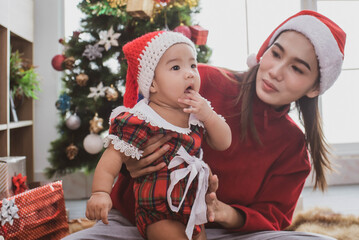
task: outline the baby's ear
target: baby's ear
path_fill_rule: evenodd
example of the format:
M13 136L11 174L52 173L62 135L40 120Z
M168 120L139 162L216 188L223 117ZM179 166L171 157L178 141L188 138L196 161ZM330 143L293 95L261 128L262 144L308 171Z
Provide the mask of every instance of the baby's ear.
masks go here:
M157 85L155 80L154 78L151 84L150 89L149 88L150 93L156 93L157 91Z

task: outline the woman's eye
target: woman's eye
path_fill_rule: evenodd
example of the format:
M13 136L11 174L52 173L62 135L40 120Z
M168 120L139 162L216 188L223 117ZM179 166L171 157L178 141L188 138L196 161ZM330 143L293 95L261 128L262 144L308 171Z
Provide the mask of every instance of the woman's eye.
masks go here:
M177 65L176 65L171 68L171 69L175 70L179 70L181 68Z
M197 68L197 64L193 64L192 63L191 68Z
M272 54L275 58L279 58L280 56L276 51L272 50Z

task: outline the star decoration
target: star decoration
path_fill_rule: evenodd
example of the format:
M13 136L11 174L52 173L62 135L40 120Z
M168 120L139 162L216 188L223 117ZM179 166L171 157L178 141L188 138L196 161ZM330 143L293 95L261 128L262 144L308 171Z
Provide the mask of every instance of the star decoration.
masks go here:
M120 36L122 34L118 33L114 33L113 27L112 27L107 31L102 31L99 33L100 37L101 40L97 43L100 45L104 45L104 46L107 52L111 47L112 46L118 46L118 42L117 40Z
M9 222L10 225L14 225L13 224L14 219L19 219L19 215L17 214L18 210L18 208L15 203L15 199L7 200L5 197L2 201L1 214L0 219L1 217L1 226L3 226L7 223L5 222Z
M82 55L87 57L90 61L95 59L97 58L101 58L102 56L102 51L105 49L97 44L93 45L88 44L90 45L87 45L85 50Z
M104 97L105 95L105 93L108 87L104 87L102 82L100 82L97 87L90 87L90 89L91 93L88 96L88 98L94 98L95 102L96 101L98 97Z

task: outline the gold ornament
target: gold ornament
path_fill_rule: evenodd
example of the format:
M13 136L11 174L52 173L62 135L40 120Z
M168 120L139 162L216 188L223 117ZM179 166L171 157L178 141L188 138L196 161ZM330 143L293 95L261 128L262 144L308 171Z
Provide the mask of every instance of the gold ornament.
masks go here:
M97 134L99 132L103 129L103 119L98 117L98 114L96 113L93 119L89 121L90 125L90 132L93 133Z
M78 152L78 147L76 147L72 142L66 149L66 154L69 160L72 160L77 156Z
M110 86L112 87L107 88L106 93L106 97L108 101L115 101L117 100L119 95L118 92L118 90L117 92L113 85Z
M73 57L69 57L64 60L64 65L65 69L73 70L72 69L74 68L75 58Z
M127 4L127 1L125 0L107 0L111 8L116 8L121 7Z
M87 82L89 79L88 75L84 73L80 73L80 74L76 76L76 81L79 86L86 86L87 84Z

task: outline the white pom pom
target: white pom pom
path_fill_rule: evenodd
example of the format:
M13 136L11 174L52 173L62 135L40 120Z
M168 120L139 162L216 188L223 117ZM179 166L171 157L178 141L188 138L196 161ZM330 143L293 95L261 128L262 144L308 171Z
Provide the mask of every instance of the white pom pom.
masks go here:
M256 54L252 53L254 54L250 54L247 58L247 62L246 62L248 67L251 68L258 64L256 57Z

